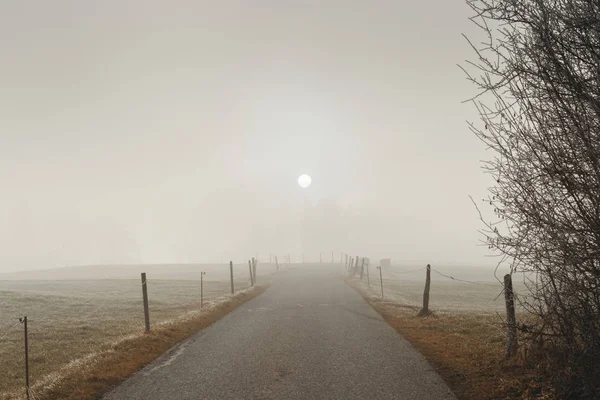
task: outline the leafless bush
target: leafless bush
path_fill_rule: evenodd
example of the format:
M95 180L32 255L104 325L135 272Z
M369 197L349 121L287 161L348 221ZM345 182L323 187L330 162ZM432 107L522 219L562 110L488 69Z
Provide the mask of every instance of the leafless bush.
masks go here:
M481 125L472 123L471 129L494 153L494 157L483 165L484 170L493 176L495 184L490 190L489 202L498 218L486 224L485 233L489 247L501 253L503 261L511 263L512 270L526 273L530 294L521 301L538 322L527 329L538 341L543 338L545 349L544 362L558 391L566 398L593 398L600 382L600 45L600 2L589 0L466 0L476 15L472 19L487 35L484 43L471 43L477 57L463 68L470 79L482 92L473 100L482 119Z

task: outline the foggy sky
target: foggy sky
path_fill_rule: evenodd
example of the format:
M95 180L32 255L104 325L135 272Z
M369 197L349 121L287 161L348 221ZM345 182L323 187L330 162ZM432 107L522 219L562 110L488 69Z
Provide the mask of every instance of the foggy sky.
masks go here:
M129 263L176 263L247 259L258 252L263 258L270 252L301 254L305 212L310 214L311 257L321 251L419 261L491 265L487 248L478 246L480 222L468 195L481 200L490 181L479 169L479 161L489 156L464 122L477 119L472 106L460 102L476 94L457 66L472 54L461 33L476 33L463 0L438 0L431 2L387 1L82 1L2 0L0 8L0 272L84 264ZM313 185L305 191L295 181L302 172L313 176Z

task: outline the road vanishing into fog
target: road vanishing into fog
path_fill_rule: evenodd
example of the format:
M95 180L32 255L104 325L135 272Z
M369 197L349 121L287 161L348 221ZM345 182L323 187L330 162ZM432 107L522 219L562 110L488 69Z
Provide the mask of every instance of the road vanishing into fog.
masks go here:
M254 399L258 400L279 399L344 399L385 399L434 400L455 399L448 387L416 350L392 328L367 304L357 292L344 283L339 266L325 265L300 266L278 273L271 287L261 295L244 304L214 324L181 343L137 373L106 396L106 400L136 399L143 400Z

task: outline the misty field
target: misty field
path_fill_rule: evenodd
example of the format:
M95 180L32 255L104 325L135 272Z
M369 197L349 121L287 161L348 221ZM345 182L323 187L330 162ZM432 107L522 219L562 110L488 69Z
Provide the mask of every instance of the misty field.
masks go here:
M379 270L370 267L370 288L365 274L362 280L358 277L352 277L346 281L358 290L386 321L416 347L444 378L458 397L467 400L492 399L496 400L542 398L538 396L544 383L535 379L535 371L526 363L522 353L510 364L503 363L507 338L505 302L501 284L496 281L490 269L452 268L436 268L446 277L432 271L429 308L432 314L425 318L417 316L422 307L426 269L413 266L394 266L382 269L384 296L382 300ZM516 274L513 278L514 293L522 298L527 294L524 284ZM523 322L529 317L517 301L517 321ZM455 279L470 280L473 283L461 282ZM549 393L545 399L554 398Z
M0 388L0 399L13 398L15 391L24 393L23 326L18 319L23 316L28 316L30 376L35 395L36 383L60 378L59 370L76 360L91 356L106 346L130 335L144 333L144 323L141 282L137 267L119 268L119 274L129 274L137 279L114 279L0 280ZM195 267L139 267L144 270L150 270L147 279L151 325L164 324L189 312L200 309L200 286L199 273L200 269L208 271L204 281L205 306L230 294L229 266ZM234 282L236 291L249 288L249 273L247 264L234 265ZM275 268L258 264L258 283L265 282ZM185 276L185 279L164 279L169 276L178 277ZM64 278L62 271L53 275ZM153 275L159 276L163 279L153 279Z
M499 312L501 314L505 313L505 305L502 285L494 278L493 269L473 268L441 268L437 269L446 276L441 276L432 269L429 307L432 311L471 312L487 314ZM382 273L385 298L408 306L422 306L426 272L424 268L409 266L394 266L383 269ZM379 271L372 265L369 269L370 291L375 294L380 294L380 280ZM519 296L525 296L527 287L515 276L513 282L515 293ZM362 282L367 287L367 277L366 270ZM470 282L462 282L457 279L472 281ZM449 278L451 276L458 280L453 280Z

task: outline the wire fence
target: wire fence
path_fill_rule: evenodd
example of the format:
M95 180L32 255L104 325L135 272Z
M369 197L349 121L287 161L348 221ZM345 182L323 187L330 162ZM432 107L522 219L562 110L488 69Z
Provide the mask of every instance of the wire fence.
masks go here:
M458 275L453 271L430 267L431 274L430 281L431 298L430 300L432 308L441 311L475 311L487 313L496 313L505 311L504 284L499 282L471 279ZM417 307L422 306L427 273L427 266L412 269L410 265L405 266L391 265L379 268L379 263L373 265L367 257L361 280L362 258L347 256L342 263L349 274L360 279L365 286L370 286L373 294L380 295L383 287L386 299L407 305ZM518 302L520 298L526 298L525 294L516 294L527 291L525 285L517 282L514 288L513 298ZM358 258L358 267L355 263Z
M142 305L142 282L137 275L130 279L114 279L43 281L0 281L0 376L0 400L24 398L23 327L18 318L27 315L29 327L30 350L29 354L31 382L29 393L31 399L39 398L44 382L58 370L109 345L132 335L144 334L145 318ZM413 268L375 268L368 258L353 258L346 255L329 252L308 258L300 254L270 254L268 263L260 263L255 277L253 261L216 265L187 272L176 279L168 279L154 271L148 274L146 284L150 326L160 326L201 308L202 303L208 306L252 285L256 277L256 285L267 283L275 272L303 262L341 263L351 275L362 278L376 292L388 299L419 307L423 294L423 279L432 271L436 277L459 286L444 289L433 280L432 308L462 310L465 305L470 309L475 304L488 308L489 295L499 296L504 290L503 285L466 279L449 272L427 267ZM496 302L495 311L503 309L504 302ZM204 268L207 275L200 274Z
M46 281L0 281L0 378L0 400L25 398L24 341L23 325L19 321L20 317L27 316L28 324L29 351L30 399L39 398L39 392L49 378L74 361L88 356L132 335L142 335L145 329L145 319L143 309L142 284L139 275L128 279L68 280ZM200 275L202 266L198 266L198 274L184 279L153 279L152 275L148 273L146 284L151 327L167 324L201 309L201 303L206 308L231 296L231 272L233 272L233 287L235 293L251 287L251 269L247 263L241 262L233 264L207 267L206 275ZM276 269L274 264L257 264L256 280L258 285L268 283Z
M372 285L369 270L370 262L369 258L351 257L346 258L345 268L349 275L361 281L366 276L367 291L379 288L382 299L386 298L398 303L408 305L420 310L416 316L427 316L431 314L430 306L436 307L435 301L431 302L432 271L439 277L453 283L453 285L436 285L435 297L440 301L438 310L471 311L475 310L498 314L504 308L506 317L504 324L507 334L505 357L507 359L516 355L517 349L517 324L515 300L519 306L521 302L515 291L512 279L512 274L505 274L504 281L496 284L473 280L458 278L456 276L441 272L428 265L423 268L393 271L389 265L386 271L391 277L383 278L383 269L381 265L376 266L379 278L374 280ZM400 278L412 274L416 274L425 271L424 282L419 283ZM504 302L495 302L504 293ZM456 305L460 305L460 310L456 309Z

